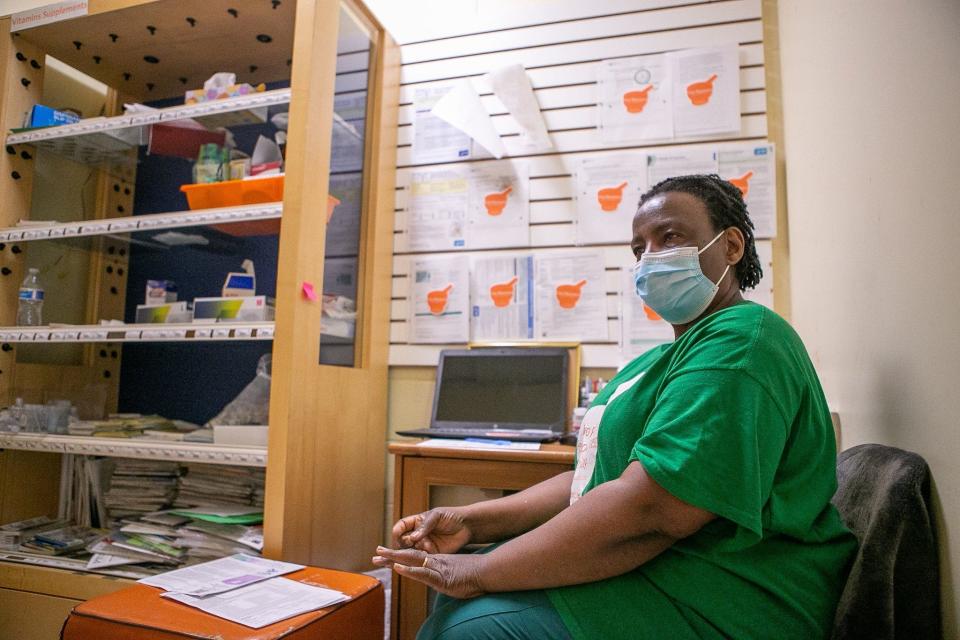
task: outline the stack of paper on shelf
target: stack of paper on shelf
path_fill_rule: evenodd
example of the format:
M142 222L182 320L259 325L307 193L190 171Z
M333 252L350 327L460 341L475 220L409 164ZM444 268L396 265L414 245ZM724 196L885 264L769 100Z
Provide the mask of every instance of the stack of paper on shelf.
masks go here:
M110 486L104 497L105 503L111 520L127 518L161 510L172 503L175 497L180 470L178 462L119 459L111 477Z
M92 529L84 526L69 526L61 528L45 530L33 533L30 537L23 537L18 550L46 555L61 555L85 549L88 544L103 537L105 531Z
M178 529L175 545L187 549L187 557L191 559L198 558L207 559L242 553L259 556L263 546L263 526L248 526L237 524L223 524L198 520L194 520Z
M13 551L17 550L23 541L31 539L36 533L61 528L69 524L67 520L53 519L47 516L41 516L25 520L0 525L0 550L6 550Z
M211 506L227 504L244 505L251 505L259 482L262 487L263 470L241 467L230 467L200 464L187 464L185 475L180 478L179 490L175 505L179 507L204 506Z
M104 489L108 484L114 465L114 459L75 455L63 455L61 470L59 516L70 520L73 524L96 527L105 527L108 523L108 516L103 495Z

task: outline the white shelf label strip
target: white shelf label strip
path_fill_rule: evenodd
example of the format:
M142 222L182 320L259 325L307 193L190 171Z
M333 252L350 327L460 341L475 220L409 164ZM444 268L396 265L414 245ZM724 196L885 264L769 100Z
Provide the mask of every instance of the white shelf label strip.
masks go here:
M28 450L103 456L185 461L201 461L216 464L225 464L262 467L266 465L267 455L266 448L219 446L213 444L147 441L140 439L130 440L102 439L89 437L45 434L0 434L0 449Z
M198 210L194 212L175 212L115 219L93 223L86 221L25 230L16 228L0 229L0 242L19 240L40 240L54 237L75 236L93 236L121 232L130 232L143 229L179 228L204 225L213 222L220 224L225 223L282 218L282 201L263 204L219 209Z
M239 322L214 325L177 324L129 325L113 325L106 327L82 327L67 329L59 327L24 330L13 327L0 327L0 342L12 343L35 342L175 342L198 340L272 340L275 334L273 323L249 323Z

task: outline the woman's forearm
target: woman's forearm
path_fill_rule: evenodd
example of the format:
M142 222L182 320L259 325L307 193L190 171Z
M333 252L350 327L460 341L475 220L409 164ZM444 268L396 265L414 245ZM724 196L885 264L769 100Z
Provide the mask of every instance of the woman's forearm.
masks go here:
M650 480L637 462L619 479L598 486L543 525L511 540L484 557L480 573L480 581L484 591L508 591L547 588L595 581L625 573L654 558L680 539L693 533L714 517L706 511L681 503Z
M555 516L568 506L573 473L570 471L553 477L517 493L505 497L456 508L460 513L472 533L471 543L485 543L498 542L525 533L540 526Z

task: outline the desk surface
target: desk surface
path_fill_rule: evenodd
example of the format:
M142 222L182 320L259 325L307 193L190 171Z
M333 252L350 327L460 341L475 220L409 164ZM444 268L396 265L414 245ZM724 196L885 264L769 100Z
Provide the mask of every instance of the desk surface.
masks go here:
M572 465L574 460L575 447L568 445L563 445L552 443L542 444L540 450L519 450L515 449L487 450L456 448L447 448L439 446L419 446L420 439L405 439L391 442L388 446L389 452L396 455L479 460L494 460L524 462L544 462L568 464Z

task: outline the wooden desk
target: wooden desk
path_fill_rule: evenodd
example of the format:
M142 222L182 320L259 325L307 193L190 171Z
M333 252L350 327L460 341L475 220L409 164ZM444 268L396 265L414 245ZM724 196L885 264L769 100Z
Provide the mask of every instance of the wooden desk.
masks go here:
M419 447L416 439L389 443L389 450L395 457L394 522L404 516L423 512L430 508L430 490L432 486L462 486L488 489L521 490L561 473L572 469L575 447L555 444L542 445L539 451L512 450L484 451L447 448ZM413 640L428 612L428 588L421 583L400 577L394 572L392 592L392 639L397 640Z

